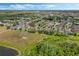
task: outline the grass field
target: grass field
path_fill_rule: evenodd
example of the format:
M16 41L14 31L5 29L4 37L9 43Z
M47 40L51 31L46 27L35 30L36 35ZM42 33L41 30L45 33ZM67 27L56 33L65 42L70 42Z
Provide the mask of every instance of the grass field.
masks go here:
M36 33L30 33L21 31L23 32L21 32L18 30L11 30L1 33L0 34L0 46L5 46L11 48L12 48L18 51L19 54L17 54L22 56L27 55L37 55L36 53L32 51L33 48L37 45L39 45L37 44L42 42L42 44L45 44L47 46L48 45L52 47L53 46L54 46L59 49L62 50L63 46L62 49L59 45L59 44L63 44L65 42L69 43L68 42L70 43L68 44L75 43L79 46L79 36L78 35L76 36L70 35L66 36L62 36L48 35ZM0 27L0 30L5 29L5 27ZM42 50L45 51L46 50L47 52L46 48L47 49L46 47L41 48L45 50ZM42 54L44 55L49 55L47 54ZM32 52L34 53L36 54L32 54ZM37 54L39 55L41 55L41 54ZM41 49L40 50L41 52Z
M19 54L20 55L24 55L24 53L25 49L30 50L33 45L41 40L42 40L43 36L43 35L36 33L31 33L25 32L21 32L18 30L9 30L9 31L2 33L0 33L0 45L3 46L7 46L12 48L18 50ZM28 52L27 51L27 53L28 53Z
M0 26L0 31L2 29L6 29L6 27L4 26Z

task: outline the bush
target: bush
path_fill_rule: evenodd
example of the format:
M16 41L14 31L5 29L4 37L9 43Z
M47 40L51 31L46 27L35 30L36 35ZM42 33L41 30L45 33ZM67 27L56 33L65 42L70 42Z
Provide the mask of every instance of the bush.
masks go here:
M7 29L10 29L10 26L7 26Z
M27 30L27 31L31 33L35 33L36 32L35 28L32 27Z
M56 46L55 44L51 45L50 45L46 43L42 42L40 43L39 43L31 50L29 55L34 56L32 55L37 56L75 56L79 55L79 46L75 43L73 43L69 42L71 43L67 42L56 43ZM57 47L57 45L58 45L58 46Z
M28 55L32 55L41 56L50 55L52 48L47 45L43 43L40 43L38 44L32 49L30 54Z
M77 36L77 33L73 33L74 36Z
M63 42L65 43L61 43L60 46L61 47L63 48L64 55L67 56L75 56L79 55L79 46L75 43Z

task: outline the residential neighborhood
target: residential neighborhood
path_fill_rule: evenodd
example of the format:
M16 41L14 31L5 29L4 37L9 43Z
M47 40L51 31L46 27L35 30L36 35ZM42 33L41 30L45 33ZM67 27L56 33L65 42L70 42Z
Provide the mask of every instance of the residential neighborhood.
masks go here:
M79 56L79 3L0 3L0 56ZM40 2L38 0L36 1Z
M72 13L74 12L70 12L70 17L69 15L67 16L68 15L64 13L66 12L62 12L60 13L64 15L59 16L61 15L57 15L61 12L56 11L58 12L53 12L55 13L48 11L50 12L45 12L45 11L42 13L36 12L38 13L31 12L27 13L26 11L26 14L19 14L22 16L18 16L18 15L11 18L11 16L9 19L9 16L7 20L5 19L0 21L0 26L4 26L8 29L15 30L21 30L29 32L34 32L47 33L52 34L56 32L56 33L67 34L73 34L74 32L79 32L78 30L79 30L78 26L79 28L78 19L79 19L78 16L73 16Z
M48 10L50 11L45 10L31 11L14 11L16 10L9 11L5 10L0 13L0 55L5 55L20 56L18 55L25 56L74 56L72 55L78 56L79 54L79 11L73 11L61 10L57 11L53 10L52 11ZM5 54L4 52L5 50Z

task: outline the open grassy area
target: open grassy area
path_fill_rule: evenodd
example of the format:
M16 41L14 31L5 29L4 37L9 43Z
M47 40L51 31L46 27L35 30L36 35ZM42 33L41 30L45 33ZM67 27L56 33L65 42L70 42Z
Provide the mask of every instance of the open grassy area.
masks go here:
M46 56L51 55L79 55L78 52L79 51L78 46L79 48L79 36L78 35L74 36L75 35L62 36L48 35L36 33L29 33L26 31L27 32L16 30L11 30L1 33L0 34L0 46L4 46L17 50L19 54L17 54L22 56L26 55L24 56L29 55L45 55L43 56L48 55ZM66 53L62 51L64 51L65 50L66 51L70 51ZM42 48L39 48L39 50L36 49L40 46ZM5 27L1 28L1 29L5 29L3 28ZM75 50L72 50L73 48ZM77 52L77 53L75 52L76 50ZM54 53L53 51L54 49ZM72 46L72 49L71 48ZM70 52L71 51L73 52ZM73 54L70 54L71 53ZM77 54L74 54L75 53Z
M0 31L2 29L6 29L6 27L4 26L0 26Z
M41 40L42 40L43 36L43 35L36 33L31 33L25 32L21 32L18 30L10 30L6 32L0 34L0 45L3 46L7 46L12 48L18 50L20 54L18 55L24 55L24 53L25 49L30 50L33 45ZM27 51L27 53L28 53L28 52Z

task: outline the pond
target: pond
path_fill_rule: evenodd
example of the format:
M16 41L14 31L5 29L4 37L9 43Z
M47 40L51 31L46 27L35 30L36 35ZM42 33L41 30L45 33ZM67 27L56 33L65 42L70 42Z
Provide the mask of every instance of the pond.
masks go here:
M17 51L14 49L6 47L0 46L0 56L14 56L18 55L18 51Z

